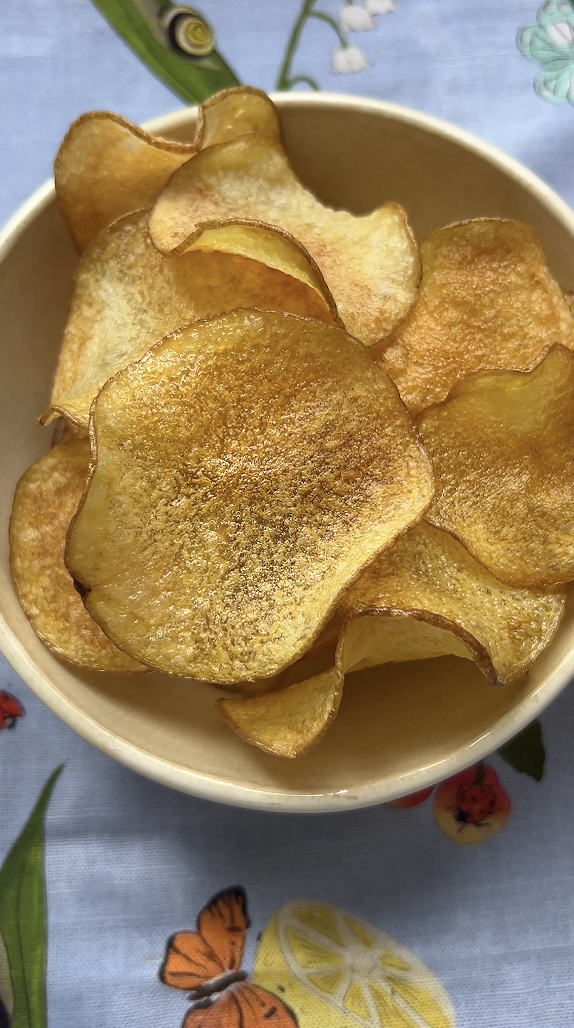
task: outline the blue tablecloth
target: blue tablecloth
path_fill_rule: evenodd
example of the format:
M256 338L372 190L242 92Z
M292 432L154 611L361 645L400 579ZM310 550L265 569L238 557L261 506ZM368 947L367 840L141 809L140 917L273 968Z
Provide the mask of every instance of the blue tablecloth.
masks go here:
M574 694L567 690L541 720L547 763L540 783L494 756L492 763L513 805L505 830L476 846L458 846L432 822L432 798L409 810L378 808L317 818L268 814L225 808L177 794L133 774L84 743L47 711L2 661L0 685L25 707L12 732L0 729L0 863L16 839L54 767L65 764L46 811L47 972L48 1021L53 1028L91 1028L181 1024L188 1006L184 993L163 985L157 977L169 935L181 928L193 929L199 909L218 891L239 882L247 892L251 920L244 965L251 972L259 934L279 907L297 901L331 905L388 932L427 966L451 998L453 1015L445 999L413 1020L400 1020L394 1005L383 1024L437 1028L456 1023L462 1028L568 1028L574 1025L574 819L572 815ZM480 135L532 168L568 201L574 204L574 112L568 104L574 92L574 7L566 0L537 5L533 0L402 0L366 0L361 16L339 13L339 4L324 0L316 7L346 25L366 26L347 36L354 52L341 55L333 27L318 18L307 23L292 67L295 74L313 76L322 88L385 99L430 112ZM85 109L112 109L139 123L181 105L134 55L88 0L4 0L0 14L0 220L5 220L50 173L53 156L69 123ZM242 81L273 90L288 36L302 6L299 0L197 0L216 31L218 48ZM13 969L11 989L0 938L0 1025L7 1023L18 983ZM300 1026L375 1024L357 1014L335 1018L328 1003L324 1021L300 1018ZM14 1010L13 1028L41 1028L47 1022L38 1008ZM6 873L0 880L0 906L11 885Z

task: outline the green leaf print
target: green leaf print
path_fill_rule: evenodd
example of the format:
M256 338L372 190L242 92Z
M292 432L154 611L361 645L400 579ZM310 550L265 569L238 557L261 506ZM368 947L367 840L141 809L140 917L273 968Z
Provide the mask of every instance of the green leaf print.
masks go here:
M3 1000L7 1010L13 1004L11 1028L46 1028L46 911L44 865L44 817L53 789L63 767L58 767L48 779L28 820L0 870L0 930L9 969L10 982Z
M200 13L189 7L175 6L165 0L93 0L94 4L124 41L160 80L187 103L200 103L218 90L238 85L238 79L220 54L213 47L213 32Z
M529 775L537 781L541 781L544 773L545 754L540 723L536 720L498 751L500 756L516 770Z

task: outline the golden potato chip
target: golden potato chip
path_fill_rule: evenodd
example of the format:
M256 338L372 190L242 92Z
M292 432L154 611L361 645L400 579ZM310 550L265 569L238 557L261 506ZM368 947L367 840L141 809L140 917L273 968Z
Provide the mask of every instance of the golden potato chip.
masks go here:
M247 742L271 754L286 758L297 758L314 746L324 734L337 713L342 693L343 677L338 668L334 667L318 676L265 695L247 699L219 699L217 705L226 722Z
M574 580L574 353L558 344L529 372L497 371L474 373L456 385L447 400L421 413L417 423L433 464L436 481L436 495L427 519L458 537L472 554L500 580L518 587L552 586Z
M57 656L79 666L96 670L131 672L148 670L113 645L89 615L64 563L64 545L69 524L81 498L88 472L90 449L87 439L60 444L44 456L21 478L16 490L10 524L10 560L13 579L20 602L36 633Z
M393 385L359 344L339 328L293 315L242 310L201 322L170 337L104 385L93 407L94 474L70 533L66 561L73 575L87 592L85 605L107 634L127 652L168 673L223 683L273 677L309 649L335 608L341 592L367 562L424 514L434 490L427 457Z
M405 315L414 300L420 273L418 250L403 210L396 204L389 202L365 217L325 207L298 181L280 144L251 133L204 150L175 173L152 210L149 229L154 243L164 253L183 251L202 228L214 221L243 220L264 223L283 229L300 241L318 265L333 296L347 330L369 346L387 335Z
M61 209L77 248L81 251L106 227L122 215L153 204L172 174L197 151L197 145L172 142L152 136L120 116L109 112L94 111L83 115L72 124L60 147L55 162L55 186Z
M224 252L234 225L211 229L197 244L196 251L171 258L164 257L152 246L147 229L147 211L126 215L99 235L82 257L77 273L71 310L64 337L49 410L40 420L47 425L60 414L79 427L87 430L91 403L105 382L132 361L138 359L164 336L194 321L240 307L284 310L325 321L338 320L337 309L317 269L299 245L287 236L274 230L239 226L242 252L237 256ZM250 238L253 253L277 251L276 270L248 257ZM217 252L220 235L222 252Z
M181 254L199 251L206 253L215 252L259 262L261 267L252 271L260 277L265 287L261 292L261 304L251 304L261 308L267 294L277 303L268 284L276 280L265 273L275 271L289 276L315 292L316 297L302 293L305 302L280 307L267 303L264 309L279 309L324 320L330 320L344 328L335 303L319 267L300 243L283 230L253 222L230 222L216 223L199 229L195 236L189 237ZM292 287L294 295L299 298L299 292ZM176 255L169 260L178 260Z
M196 141L197 149L225 142L238 136L254 132L275 141L281 141L281 132L276 107L266 93L251 87L241 86L219 91L203 103L199 109Z
M532 228L514 221L495 219L480 219L450 226L433 233L421 244L422 278L416 302L406 318L376 358L393 380L409 410L419 411L445 398L454 384L470 372L495 368L525 370L535 362L550 344L560 343L574 349L574 318L549 270L542 247Z
M280 677L285 689L252 699L222 699L217 704L226 721L244 740L280 757L298 757L320 739L338 711L345 673L386 663L454 655L474 660L493 686L507 684L525 673L554 636L565 608L565 591L516 590L496 580L455 538L423 521L376 558L349 589L329 627L340 631L337 646L333 646L332 631L325 633L322 647L315 646Z
M87 429L79 428L62 416L56 422L52 436L52 447L78 439L87 438L88 434Z
M334 665L334 658L339 635L343 622L337 611L303 656L289 666L286 670L271 678L252 680L248 682L234 683L225 683L225 690L244 697L259 696L282 689L288 685L315 677L325 671L332 669Z
M473 659L493 685L505 684L524 673L554 636L564 609L565 594L538 590L515 589L498 581L451 535L423 521L408 532L364 571L345 596L339 611L349 620L346 626L343 666L353 670L386 662L425 658L452 653Z

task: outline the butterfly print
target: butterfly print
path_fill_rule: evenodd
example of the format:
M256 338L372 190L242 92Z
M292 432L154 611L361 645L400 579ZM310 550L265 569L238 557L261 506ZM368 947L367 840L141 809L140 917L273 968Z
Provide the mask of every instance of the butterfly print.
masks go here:
M294 1028L298 1023L296 1017L278 997L264 989L248 982L246 972L241 969L247 931L250 926L245 892L241 887L236 887L217 894L199 914L196 931L180 931L169 939L160 977L164 984L187 991L192 1005L184 1020L182 1028Z

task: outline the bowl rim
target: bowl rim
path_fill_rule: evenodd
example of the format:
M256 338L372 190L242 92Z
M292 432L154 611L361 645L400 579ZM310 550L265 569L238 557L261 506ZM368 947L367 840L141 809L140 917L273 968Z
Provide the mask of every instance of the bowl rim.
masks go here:
M290 813L321 813L363 808L387 802L431 786L487 757L523 729L557 697L574 673L574 652L567 654L539 688L500 718L496 725L473 742L459 747L447 756L414 770L355 788L316 792L286 792L273 788L238 784L220 777L196 771L158 756L104 727L56 689L48 676L35 665L26 649L0 614L0 651L14 670L51 711L86 741L130 769L161 784L200 798L238 807ZM269 93L279 108L302 105L310 107L336 107L348 110L378 113L389 119L413 126L443 138L485 159L534 194L568 230L574 238L574 213L555 192L532 172L499 149L468 132L426 113L384 101L327 92L313 92ZM6 256L35 218L56 200L54 181L50 179L38 188L15 212L0 232L0 262ZM166 134L186 124L196 113L198 107L187 107L145 122L143 126L149 133Z

